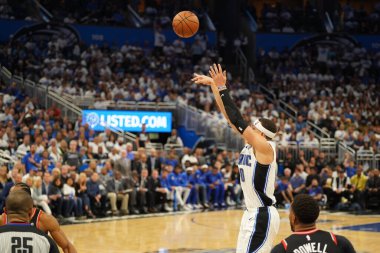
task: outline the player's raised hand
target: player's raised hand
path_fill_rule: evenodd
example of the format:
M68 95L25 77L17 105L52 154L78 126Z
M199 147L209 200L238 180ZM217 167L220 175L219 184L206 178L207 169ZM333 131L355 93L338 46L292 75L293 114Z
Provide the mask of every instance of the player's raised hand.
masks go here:
M205 75L201 75L194 73L194 77L191 79L194 83L198 84L209 85L214 85L214 80L210 77Z
M223 71L220 64L216 65L217 64L212 64L214 65L210 66L210 72L209 70L210 75L212 78L214 82L217 86L224 86L226 83L227 79L226 75L226 71Z

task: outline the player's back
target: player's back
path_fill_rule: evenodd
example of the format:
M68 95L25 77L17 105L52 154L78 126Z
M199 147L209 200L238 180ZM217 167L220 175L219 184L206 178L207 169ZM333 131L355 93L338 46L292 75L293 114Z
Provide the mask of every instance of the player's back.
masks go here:
M272 253L350 253L355 252L352 246L347 239L341 236L337 236L330 232L325 231L316 229L311 231L301 232L296 232L287 238L281 241L281 244L277 245L272 251Z
M24 224L12 223L0 227L0 252L29 252L50 253L54 253L59 252L57 246L53 240L43 232L30 224Z
M273 142L268 142L271 146L275 155L271 164L267 165L260 164L257 160L252 146L248 144L243 148L240 154L238 163L240 174L240 183L243 191L245 202L247 209L251 211L253 209L261 207L270 206L275 205L274 188L275 180L277 168L275 147Z

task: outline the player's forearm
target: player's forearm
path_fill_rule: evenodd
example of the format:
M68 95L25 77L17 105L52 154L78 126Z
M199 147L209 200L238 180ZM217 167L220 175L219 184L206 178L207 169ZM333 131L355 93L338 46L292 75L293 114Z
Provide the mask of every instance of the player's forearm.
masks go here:
M218 89L216 85L211 85L211 88L215 98L215 100L220 110L228 122L230 126L234 129L234 131L238 132L235 126L231 123L227 114L222 100Z

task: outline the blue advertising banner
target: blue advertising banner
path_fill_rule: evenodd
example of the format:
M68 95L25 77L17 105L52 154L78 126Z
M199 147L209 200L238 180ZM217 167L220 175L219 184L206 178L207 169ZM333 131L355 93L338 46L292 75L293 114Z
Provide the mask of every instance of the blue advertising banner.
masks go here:
M141 131L142 124L146 123L146 131L149 132L159 133L166 132L171 132L172 128L172 112L161 112L139 111L129 111L95 110L83 110L82 120L82 124L88 124L90 128L96 131L104 131L105 127L111 127L125 131L133 132L137 132Z
M118 27L107 26L83 25L75 24L71 26L78 32L81 40L87 44L93 44L102 45L106 43L120 47L126 43L133 45L154 47L154 30L151 28L140 28ZM14 34L22 27L36 24L36 22L30 21L0 19L0 42L7 42L10 38ZM170 27L162 30L162 32L165 36L168 43L170 43L179 38ZM215 46L217 40L215 32L207 32L208 40L208 44ZM186 39L182 39L186 43L191 43L194 41L194 37Z

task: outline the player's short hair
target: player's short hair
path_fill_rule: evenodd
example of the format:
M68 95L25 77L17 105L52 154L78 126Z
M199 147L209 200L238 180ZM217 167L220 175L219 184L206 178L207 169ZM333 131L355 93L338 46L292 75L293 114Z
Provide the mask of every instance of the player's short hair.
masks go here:
M31 196L26 191L22 191L21 190L17 191L14 191L9 194L5 202L5 206L6 208L7 214L21 214L26 215L33 207L33 200Z
M260 118L259 120L262 126L268 130L273 133L277 133L277 128L275 124L272 120L264 118Z
M26 184L22 182L18 183L17 183L12 187L16 188L20 189L20 190L25 192L29 194L30 195L31 195L31 191L30 187Z
M320 211L317 201L316 201L310 196L306 194L298 194L300 195L296 195L292 204L291 207L295 215L299 221L303 224L310 224L315 223L315 222L318 218Z

